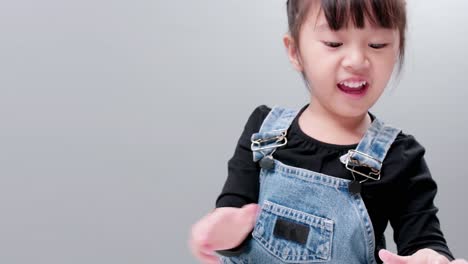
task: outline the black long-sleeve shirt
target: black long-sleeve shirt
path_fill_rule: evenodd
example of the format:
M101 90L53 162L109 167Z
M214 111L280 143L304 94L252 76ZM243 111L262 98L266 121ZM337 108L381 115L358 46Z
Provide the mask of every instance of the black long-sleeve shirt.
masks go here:
M376 260L380 262L377 254L380 249L385 248L385 241L384 232L389 220L394 232L394 240L397 245L399 255L410 255L422 248L431 248L453 260L453 256L448 248L439 224L436 214L438 210L434 203L437 188L424 159L425 149L417 142L413 136L401 132L392 145L383 163L381 173L381 179L377 181L370 180L362 184L362 197L373 225L375 235L376 247L375 252ZM271 109L263 105L256 108L248 119L233 156L228 163L228 176L221 193L216 202L216 207L241 207L247 203L258 203L259 187L259 164L253 161L250 147L252 134L258 132L262 123ZM352 175L340 161L339 157L347 153L349 149L355 149L358 145L337 145L321 142L305 134L299 127L298 118L306 108L305 105L293 121L288 131L288 144L276 150L274 157L285 164L341 178L352 180ZM250 235L240 246L234 249L218 252L224 255L236 255L241 253L244 245L251 237Z

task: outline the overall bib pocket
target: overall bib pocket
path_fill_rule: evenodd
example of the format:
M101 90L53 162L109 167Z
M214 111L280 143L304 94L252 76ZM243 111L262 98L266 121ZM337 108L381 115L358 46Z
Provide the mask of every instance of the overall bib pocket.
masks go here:
M330 260L331 254L334 223L332 220L317 216L297 210L266 200L265 200L262 206L261 212L258 218L252 233L254 239L266 249L270 253L285 263L303 263L324 262Z

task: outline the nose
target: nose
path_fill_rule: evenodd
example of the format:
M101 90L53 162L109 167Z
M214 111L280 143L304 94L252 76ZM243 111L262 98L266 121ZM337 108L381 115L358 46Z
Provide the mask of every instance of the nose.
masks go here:
M356 47L357 48L352 48L348 50L346 55L342 62L343 65L346 69L356 71L361 71L366 69L369 67L370 63L367 57L365 52L361 49Z

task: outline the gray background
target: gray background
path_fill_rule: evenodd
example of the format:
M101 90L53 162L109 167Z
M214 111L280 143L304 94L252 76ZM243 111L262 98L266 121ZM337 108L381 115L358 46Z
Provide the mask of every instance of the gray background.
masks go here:
M306 103L308 96L298 74L293 71L286 57L281 39L286 30L285 1L274 0L236 1L203 1L17 0L1 2L0 15L0 263L196 263L188 251L187 240L191 224L211 209L226 177L226 165L249 114L259 104L299 107ZM409 14L408 54L404 73L399 83L391 88L373 110L379 116L415 135L427 149L427 160L439 185L437 201L443 230L454 255L468 258L468 218L465 191L468 180L466 165L468 107L466 103L468 75L467 48L468 0L413 0L408 2Z

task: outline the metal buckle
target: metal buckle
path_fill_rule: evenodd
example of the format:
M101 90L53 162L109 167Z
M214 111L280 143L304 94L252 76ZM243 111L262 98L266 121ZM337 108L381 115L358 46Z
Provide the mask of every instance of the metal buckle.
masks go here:
M281 135L264 139L252 140L250 141L252 142L251 147L252 150L259 151L268 149L277 148L283 146L287 144L287 137L286 139L287 131L285 130L283 131L282 131ZM275 144L270 144L265 146L261 146L261 144L267 142L275 140L275 139L277 140L273 143Z
M356 150L349 150L347 155L346 162L346 167L347 169L360 175L373 180L380 180L380 170L378 170L360 162L358 160L354 159L351 158L352 154L357 153L373 160L377 162L382 166L382 162L376 159L375 158L364 153ZM370 174L366 174L356 170L355 167L366 167L370 169L372 171L368 173ZM350 162L354 163L356 164L350 164Z

